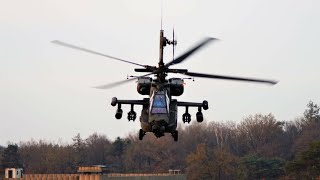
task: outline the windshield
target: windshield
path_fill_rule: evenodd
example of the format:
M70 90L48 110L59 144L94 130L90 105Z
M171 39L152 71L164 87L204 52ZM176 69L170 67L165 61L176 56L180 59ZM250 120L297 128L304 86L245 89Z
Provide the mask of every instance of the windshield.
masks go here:
M166 98L165 94L158 94L154 95L152 107L151 113L154 114L163 114L167 113L167 107Z

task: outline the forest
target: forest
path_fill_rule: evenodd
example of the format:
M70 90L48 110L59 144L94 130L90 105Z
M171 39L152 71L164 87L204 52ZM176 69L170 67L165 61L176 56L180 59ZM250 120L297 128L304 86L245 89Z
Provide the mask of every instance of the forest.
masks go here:
M48 142L44 140L36 141L32 140L18 143L10 143L5 147L0 146L0 163L1 175L3 175L3 168L10 167L23 167L25 173L76 173L77 166L96 165L106 165L110 172L131 173L157 173L166 172L170 169L177 169L186 174L189 179L312 179L320 176L320 123L319 106L315 103L310 101L301 115L293 120L277 120L273 114L256 114L248 116L237 122L219 122L205 121L201 123L194 122L189 126L179 126L179 142L174 142L170 134L158 139L151 135L146 135L143 141L139 141L136 134L111 140L106 135L95 133L85 138L79 134L75 135L70 144L63 144Z

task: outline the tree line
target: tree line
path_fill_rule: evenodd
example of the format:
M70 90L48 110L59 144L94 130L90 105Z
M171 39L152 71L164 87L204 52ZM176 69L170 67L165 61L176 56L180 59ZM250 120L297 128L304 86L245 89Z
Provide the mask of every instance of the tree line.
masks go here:
M187 174L189 179L266 179L296 178L310 179L320 176L320 118L318 105L310 100L302 116L288 122L278 120L271 114L256 114L245 117L240 123L230 122L222 122L194 123L189 126L179 126L179 141L175 143L170 135L158 139L151 135L147 135L142 142L133 134L123 138L119 137L112 141L104 135L95 133L86 138L81 137L79 133L73 138L71 144L61 144L43 141L29 141L16 144L10 144L6 147L0 147L0 165L2 169L6 167L23 167L25 173L76 173L77 166L100 165L107 165L110 172L129 173L157 173L166 172L170 169L178 169Z

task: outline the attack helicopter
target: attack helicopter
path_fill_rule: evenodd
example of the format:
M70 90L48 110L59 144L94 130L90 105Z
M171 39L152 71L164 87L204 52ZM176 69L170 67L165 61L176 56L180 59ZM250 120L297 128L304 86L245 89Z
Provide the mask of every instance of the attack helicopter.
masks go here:
M168 45L173 45L173 55L174 53L174 48L177 44L177 42L174 38L174 30L172 40L170 40L164 36L164 30L160 29L160 38L159 61L157 66L144 65L115 57L95 51L56 40L51 42L58 45L59 45L93 54L99 55L111 59L143 67L134 69L137 72L142 72L146 74L121 81L95 87L101 89L107 89L132 81L137 80L137 92L141 95L148 95L150 98L144 98L141 100L120 100L113 96L111 103L112 106L118 106L114 117L117 119L121 119L123 114L122 105L130 105L131 109L126 116L129 121L135 121L137 115L134 109L134 105L141 105L142 107L140 118L141 129L139 131L139 140L142 140L146 133L150 132L159 138L165 135L165 133L170 133L175 141L178 141L177 121L178 117L178 107L185 107L185 112L182 116L183 123L191 123L191 116L189 113L189 107L198 108L198 112L196 114L196 119L200 124L204 119L202 110L206 110L209 108L208 101L205 100L201 102L183 102L173 98L175 96L181 96L184 92L184 78L173 78L167 79L168 73L182 74L190 77L229 80L261 83L265 83L273 85L277 83L277 81L261 79L239 77L200 73L187 71L189 69L176 69L170 68L171 66L182 63L193 54L211 42L217 41L218 39L209 37L205 38L193 47L178 57L173 59L167 63L164 63L163 58L164 48ZM154 74L154 78L148 77Z

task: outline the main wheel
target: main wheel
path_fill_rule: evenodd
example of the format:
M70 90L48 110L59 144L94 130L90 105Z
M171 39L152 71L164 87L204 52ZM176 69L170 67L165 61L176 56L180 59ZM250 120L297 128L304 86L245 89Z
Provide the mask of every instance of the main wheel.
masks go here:
M145 133L141 128L139 131L139 140L142 140L145 134Z
M177 142L178 140L178 131L176 129L172 134L174 141Z

